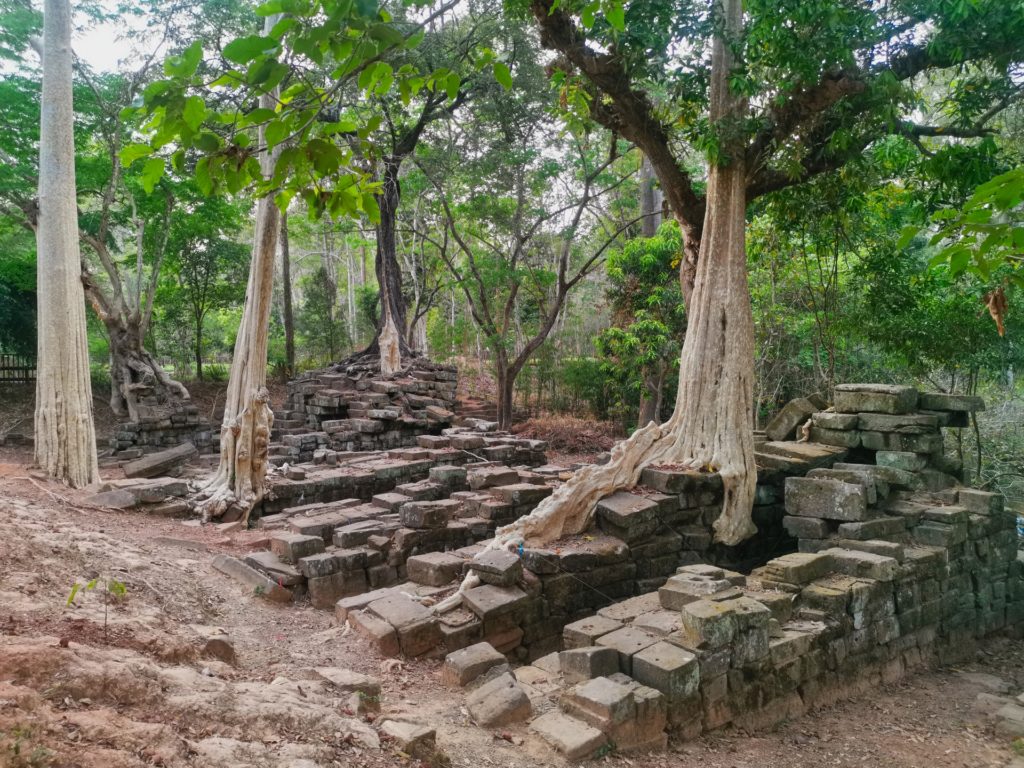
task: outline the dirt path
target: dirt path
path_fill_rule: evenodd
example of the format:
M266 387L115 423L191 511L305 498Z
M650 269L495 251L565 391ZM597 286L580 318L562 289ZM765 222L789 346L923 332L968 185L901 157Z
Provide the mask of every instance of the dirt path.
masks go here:
M456 767L563 765L563 761L522 727L494 734L469 724L461 696L439 686L437 660L398 665L375 656L365 644L336 625L331 615L304 607L282 607L248 594L209 567L215 552L244 552L260 533L225 534L134 514L79 510L62 502L67 492L30 477L23 464L0 464L0 766L67 766L113 768L124 766L383 766L415 763L376 733L373 723L389 717L424 722L436 728L438 745ZM610 755L598 761L606 765L679 766L707 768L869 766L892 768L984 768L1010 765L1015 752L995 735L975 699L999 679L1018 693L1024 686L1024 651L1018 642L992 641L967 668L935 671L754 736L729 731L690 743L670 744L670 752L654 755ZM326 666L343 667L382 678L382 714L354 717L312 670ZM125 584L126 596L106 606L102 589L79 593L72 607L65 604L73 583L97 579ZM200 654L206 637L220 629L228 633L238 658L235 666Z

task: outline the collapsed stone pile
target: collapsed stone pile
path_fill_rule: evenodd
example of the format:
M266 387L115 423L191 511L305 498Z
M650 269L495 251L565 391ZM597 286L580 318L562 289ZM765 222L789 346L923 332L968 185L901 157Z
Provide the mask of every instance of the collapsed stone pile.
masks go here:
M292 461L309 461L332 452L382 450L417 445L418 436L438 433L453 423L457 373L454 367L415 358L408 368L394 375L381 376L378 361L359 362L306 373L288 384L287 408L275 423L275 434L284 445L283 455Z
M116 432L110 441L110 446L119 460L135 459L147 454L190 442L203 453L216 447L213 427L201 417L197 406L186 402L179 408L156 406L142 408L139 417L136 421L119 424Z

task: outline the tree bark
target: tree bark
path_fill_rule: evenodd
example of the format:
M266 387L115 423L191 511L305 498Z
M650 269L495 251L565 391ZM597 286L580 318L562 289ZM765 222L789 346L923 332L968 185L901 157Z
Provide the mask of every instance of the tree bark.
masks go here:
M289 377L294 376L295 369L294 319L292 301L292 286L290 264L290 255L288 233L287 212L282 212L281 217L280 237L281 243L283 291L283 320L285 336L285 349L287 372Z
M402 158L391 157L386 163L383 178L383 188L378 197L378 205L380 209L380 221L377 227L376 275L379 287L381 313L376 341L380 355L382 375L400 371L403 359L413 355L404 335L406 324L405 302L401 290L401 272L397 257L396 229L398 208L400 201L400 184L398 176Z
M640 172L640 190L641 226L642 236L649 238L655 236L661 223L662 197L661 190L655 185L656 177L653 166L647 156L643 154Z
M92 409L92 398L78 228L74 157L71 30L71 10L69 0L44 0L43 65L39 157L39 224L37 228L38 352L35 421L35 461L49 475L73 487L82 487L98 480L98 465Z
M217 473L203 490L203 498L198 506L205 520L221 516L232 507L245 524L253 507L264 496L269 442L274 418L266 386L267 348L277 241L281 224L281 214L270 194L257 201L253 252L242 319L237 336L225 400L224 416L220 438L220 463ZM266 178L272 174L281 150L280 144L273 151L262 151L260 159L262 173ZM260 107L273 109L276 93L260 97ZM265 18L264 32L268 33L281 16L274 14ZM264 128L259 129L259 144L265 144Z

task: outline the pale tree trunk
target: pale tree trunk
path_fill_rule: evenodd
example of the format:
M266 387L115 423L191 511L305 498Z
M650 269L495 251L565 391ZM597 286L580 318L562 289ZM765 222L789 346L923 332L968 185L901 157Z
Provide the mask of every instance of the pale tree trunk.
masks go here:
M640 173L640 212L642 217L641 228L643 237L651 238L655 235L661 223L662 197L661 192L656 185L656 175L650 161L645 154L642 159Z
M220 439L220 463L217 473L203 490L204 498L199 505L204 520L222 516L230 507L240 511L243 523L247 521L252 508L264 496L268 453L273 418L266 382L268 331L271 310L274 267L281 216L271 194L259 199L256 213L253 251L242 318L237 337L225 400L225 407ZM262 174L267 178L272 174L281 149L279 144L273 151L263 151L260 158ZM273 109L275 100L271 95L260 97L260 107ZM265 34L269 32L280 16L272 15L265 19ZM262 127L259 134L259 144L266 142Z
M520 544L541 545L588 529L597 501L611 493L635 486L644 467L666 464L719 473L724 485L723 511L714 525L716 540L731 546L756 533L751 517L756 478L753 438L753 368L754 336L746 269L745 236L745 166L742 149L737 140L724 142L725 164L710 166L706 212L691 302L687 302L689 323L682 350L675 412L664 425L648 424L612 449L609 463L581 468L531 513L498 530L488 547L515 550ZM733 63L726 41L717 36L713 48L711 119L723 137L734 136L746 105L728 92L728 75ZM739 32L742 16L742 0L717 0L728 36ZM440 612L460 604L462 592L480 583L472 574L465 579L457 594L437 605Z
M50 476L76 488L98 480L98 464L92 410L92 400L78 231L73 132L71 9L68 0L44 0L43 65L39 159L39 224L37 228L38 352L35 421L35 461Z
M295 375L295 356L293 303L289 242L288 235L287 212L282 212L281 217L281 226L280 230L282 265L283 297L283 321L285 336L285 345L286 363L289 378Z

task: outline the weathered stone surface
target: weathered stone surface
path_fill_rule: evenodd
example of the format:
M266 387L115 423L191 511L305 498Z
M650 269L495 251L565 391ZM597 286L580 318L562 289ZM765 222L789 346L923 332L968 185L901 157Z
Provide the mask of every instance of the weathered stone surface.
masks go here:
M622 627L622 622L596 615L566 625L563 629L563 638L564 644L567 649L588 647L593 645L598 638Z
M941 434L906 434L890 432L873 432L861 430L861 444L866 448L874 450L927 453L936 453L943 450L944 442Z
M900 517L881 517L861 522L847 523L840 524L837 532L840 537L857 540L884 539L888 537L898 536L904 533L906 529L906 521Z
M122 467L126 478L150 478L173 473L179 470L186 463L199 454L198 450L192 442L187 442L175 447L154 453L148 454L137 460L127 463Z
M517 587L502 587L487 584L468 590L463 594L463 598L468 608L474 612L479 618L486 620L500 616L514 611L522 605L527 599L527 594Z
M381 683L379 679L344 668L334 667L319 667L314 669L318 677L326 682L334 689L342 694L359 693L367 697L381 697Z
M591 756L607 744L607 737L599 730L578 719L557 710L552 710L534 719L529 728L571 760L582 760Z
M912 387L880 384L840 384L835 387L834 402L835 411L841 413L854 413L867 412L897 414L909 413L916 407L918 400L918 391Z
M447 552L433 552L410 556L405 563L409 580L422 584L432 586L444 586L461 577L466 560L458 556Z
M521 560L517 555L505 550L492 549L483 551L474 557L469 566L480 578L486 584L506 587L514 585L523 575L523 568Z
M703 575L688 573L682 573L668 579L658 592L662 607L671 610L679 610L688 603L708 597L713 594L728 589L732 586L731 582L723 578L716 578L710 575Z
M945 411L958 411L969 412L985 410L985 404L983 398L976 396L961 395L941 393L920 393L919 407L926 410Z
M492 487L489 492L496 498L503 502L514 505L535 505L552 494L553 490L550 486L527 483L514 483L512 484Z
M730 601L722 602L701 600L684 606L681 611L682 627L679 633L670 639L677 640L685 648L693 650L702 649L712 650L724 647L733 640L737 627L736 618Z
M606 732L634 718L637 712L631 688L607 677L599 677L578 685L562 697L561 704L565 711Z
M467 480L471 489L476 490L498 486L512 485L518 483L519 477L517 472L507 467L482 467L484 468L470 469L467 473ZM453 446L456 440L453 436Z
M812 426L809 438L811 442L847 448L853 448L858 447L861 443L861 432L854 430L833 430L818 426Z
M496 650L488 642L481 642L456 651L447 655L441 672L442 680L445 684L454 687L464 687L492 668L506 664L506 657Z
M769 440L776 441L782 441L792 439L796 434L797 428L819 410L812 402L805 398L795 398L787 403L765 427L765 432Z
M561 672L567 682L578 682L611 675L619 672L619 660L618 651L614 648L598 646L585 646L562 651L559 655Z
M435 730L427 726L416 723L392 720L385 720L379 725L380 733L393 740L402 751L421 760L429 760L436 750L436 734Z
M861 413L859 417L859 430L864 431L894 433L909 435L927 435L936 433L938 426L938 419L934 416L923 414L912 414L894 415L874 413Z
M988 515L1004 513L1004 497L1000 494L972 489L960 489L958 493L958 503L972 513Z
M236 580L252 591L256 596L265 597L275 602L290 602L292 598L292 592L257 570L235 558L224 554L219 554L214 559L212 564L215 569Z
M437 619L432 612L405 594L397 593L368 604L367 610L390 624L397 632L402 653L407 656L415 657L434 649L441 641L441 635Z
M281 532L273 535L270 539L271 551L285 562L295 563L301 558L324 552L325 544L322 537L305 535L295 533Z
M819 411L813 415L812 420L814 426L834 431L852 430L856 430L858 425L858 416L854 414L827 412Z
M618 653L620 671L628 675L632 673L632 659L635 654L659 641L658 636L646 631L632 627L623 627L623 628L602 636L597 641L597 646L612 648Z
M120 489L114 489L93 494L87 497L83 500L85 504L95 507L102 507L112 509L130 509L136 507L139 503L134 494L126 490Z
M327 576L342 571L352 571L366 568L366 551L361 549L341 549L328 551L300 558L297 562L299 571L308 578Z
M784 516L782 522L783 526L788 533L795 538L818 539L826 538L830 532L830 528L829 523L821 519L805 517Z
M310 577L307 581L307 587L311 604L316 608L320 609L329 610L335 607L338 600L342 598L363 593L367 588L367 579L365 569L354 571L340 571L321 576Z
M921 471L927 464L927 457L913 452L895 451L878 451L875 455L875 461L879 466L892 468L907 471Z
M266 574L277 583L287 588L304 582L306 578L292 565L284 562L271 551L262 550L248 553L244 559L247 564Z
M406 503L401 507L400 514L401 523L408 528L419 529L428 529L443 528L462 508L461 502L454 500L439 500L437 501L418 501Z
M470 715L477 724L488 728L526 720L530 715L532 710L528 696L512 675L505 673L482 685L467 696L466 702Z
M831 558L833 568L836 572L851 576L864 577L887 582L892 581L898 573L899 563L893 558L862 551L854 551L836 548L832 548L820 553Z
M863 486L827 478L791 477L786 479L785 493L786 509L788 515L844 521L860 521L867 518L867 495Z
M798 585L806 584L828 573L831 567L831 561L829 557L823 554L798 552L785 555L771 560L760 568L754 570L752 575L761 579L789 584Z
M670 701L678 701L688 698L696 692L699 681L699 669L696 656L684 649L667 642L659 642L634 654L632 665L632 677L641 683L662 692Z
M398 656L401 650L397 632L391 624L365 610L346 611L346 621L361 635L382 655L390 657Z

